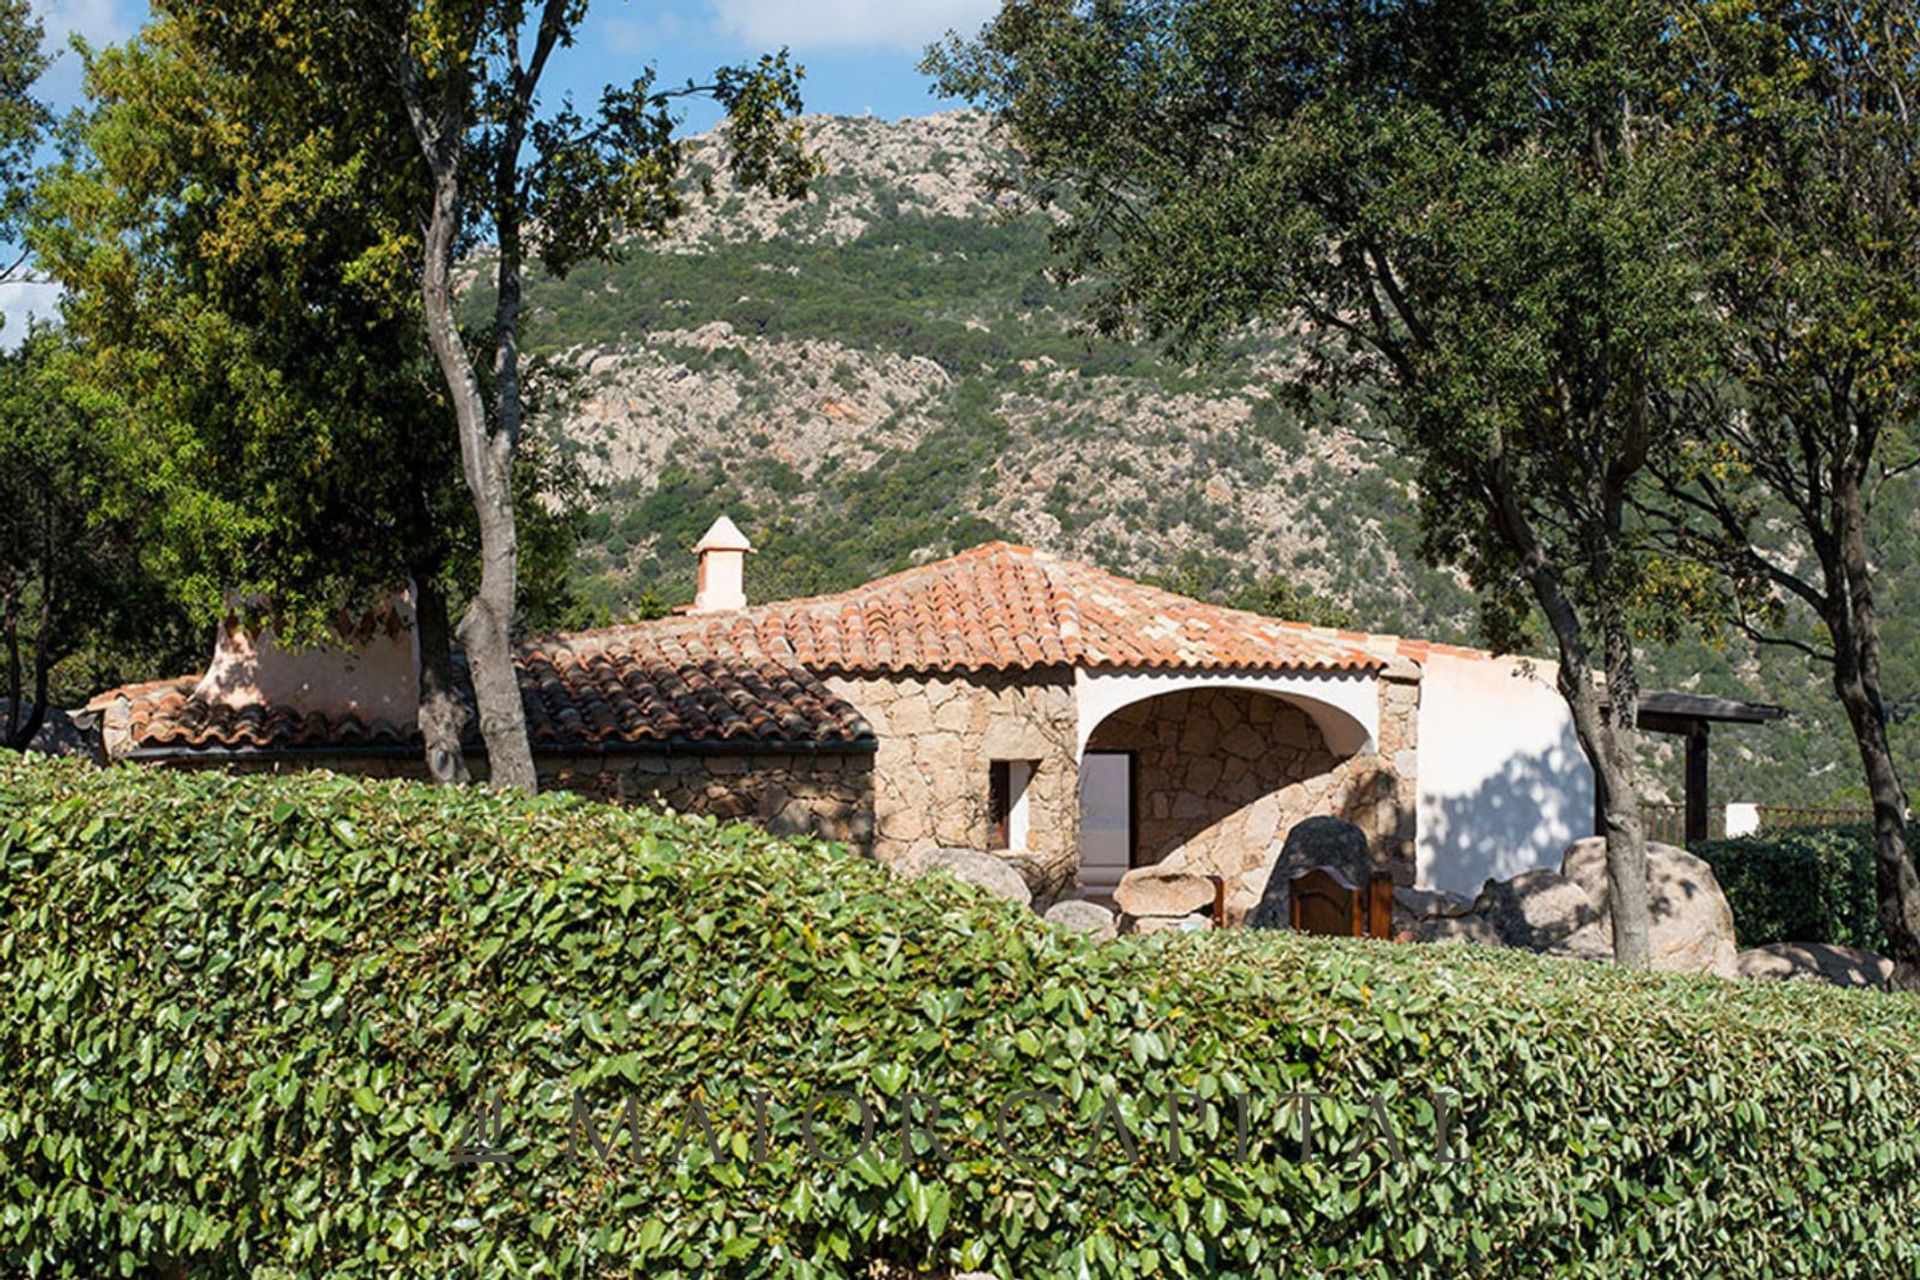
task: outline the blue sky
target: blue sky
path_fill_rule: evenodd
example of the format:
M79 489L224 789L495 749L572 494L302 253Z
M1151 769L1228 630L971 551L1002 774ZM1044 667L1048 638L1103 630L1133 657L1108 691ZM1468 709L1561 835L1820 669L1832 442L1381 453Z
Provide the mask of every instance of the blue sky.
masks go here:
M548 75L552 94L571 92L582 105L591 105L604 83L629 82L649 62L657 67L663 84L703 77L720 65L751 59L761 53L787 46L807 71L803 91L808 112L877 115L894 119L958 106L935 98L916 67L925 45L953 29L972 32L999 7L994 0L596 0L577 46L557 58ZM147 12L146 0L36 0L51 45L62 48L73 33L96 45L126 40L136 33ZM0 287L0 310L7 318L0 335L17 339L29 310L48 311L55 296L51 286L17 283ZM43 80L44 94L64 109L79 101L79 74L74 55L63 52ZM693 105L686 113L689 129L710 127L716 116L711 109Z

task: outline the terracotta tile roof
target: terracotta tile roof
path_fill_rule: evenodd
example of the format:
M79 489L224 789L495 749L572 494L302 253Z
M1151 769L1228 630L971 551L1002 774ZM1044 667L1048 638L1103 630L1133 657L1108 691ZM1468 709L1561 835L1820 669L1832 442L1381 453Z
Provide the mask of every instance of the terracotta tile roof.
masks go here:
M856 710L804 670L764 659L701 653L673 643L649 644L642 638L572 647L562 641L525 646L518 658L523 701L535 750L590 751L652 743L717 747L809 747L870 744L873 732ZM321 714L265 705L229 707L193 697L197 676L114 689L92 700L89 709L102 710L124 695L129 703L129 729L136 749L245 750L408 748L419 742L415 724L343 714ZM473 702L463 665L457 664L456 681L469 707Z
M655 636L720 652L745 650L777 656L821 672L865 673L1006 670L1068 665L1109 668L1359 671L1384 666L1391 656L1372 651L1363 635L1324 633L1254 614L1211 605L1026 548L997 541L833 595L640 623L576 637Z
M1323 627L1215 606L1023 546L993 542L835 594L770 603L735 611L681 616L572 634L560 639L574 643L647 635L719 652L749 650L825 672L871 673L976 669L1009 670L1041 665L1258 670L1353 670L1423 664L1434 655L1481 661L1502 657L1490 651L1389 634Z
M536 749L592 749L649 742L807 744L869 742L873 732L855 709L820 683L819 675L1022 669L1078 665L1098 669L1365 671L1423 662L1434 653L1487 659L1481 651L1375 634L1319 628L1211 605L1020 546L995 542L843 592L722 612L687 615L530 641L519 654L522 693ZM128 696L139 746L258 748L408 745L416 740L413 724L299 713L279 707L223 708L192 699L195 678L125 687L94 700L95 708Z

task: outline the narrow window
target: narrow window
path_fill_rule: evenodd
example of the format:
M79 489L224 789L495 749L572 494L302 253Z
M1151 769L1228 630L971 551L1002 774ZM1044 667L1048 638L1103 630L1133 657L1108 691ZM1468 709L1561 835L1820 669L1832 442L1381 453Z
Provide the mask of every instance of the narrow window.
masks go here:
M1030 813L1028 801L1028 787L1038 762L1021 760L1000 760L990 762L988 848L999 850L1026 850L1030 835Z

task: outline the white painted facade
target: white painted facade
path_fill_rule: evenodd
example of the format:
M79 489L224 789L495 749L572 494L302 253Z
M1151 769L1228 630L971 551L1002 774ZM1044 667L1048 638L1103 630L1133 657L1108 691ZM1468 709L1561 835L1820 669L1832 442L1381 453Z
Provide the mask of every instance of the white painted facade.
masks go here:
M1472 896L1490 878L1507 878L1536 867L1556 867L1568 843L1592 833L1595 793L1591 770L1579 746L1565 702L1554 685L1554 664L1512 657L1461 656L1435 651L1421 662L1415 752L1416 884ZM1379 732L1381 678L1375 673L1234 673L1162 671L1077 671L1078 749L1083 768L1082 871L1106 882L1124 870L1124 808L1131 800L1121 778L1093 779L1101 763L1085 749L1101 723L1117 711L1143 700L1182 690L1233 689L1267 694L1298 706L1314 719L1332 750L1343 756L1375 750Z
M1595 791L1592 774L1575 734L1569 709L1555 686L1555 664L1508 657L1458 657L1435 652L1423 664L1418 720L1417 823L1417 884L1469 895L1477 892L1488 878L1507 878L1536 867L1557 865L1566 845L1593 832Z
M194 695L214 705L237 707L269 705L307 712L346 714L407 724L417 716L419 692L419 656L411 592L394 597L366 626L370 634L355 639L291 648L281 643L270 629L251 630L232 620L218 628L214 652Z

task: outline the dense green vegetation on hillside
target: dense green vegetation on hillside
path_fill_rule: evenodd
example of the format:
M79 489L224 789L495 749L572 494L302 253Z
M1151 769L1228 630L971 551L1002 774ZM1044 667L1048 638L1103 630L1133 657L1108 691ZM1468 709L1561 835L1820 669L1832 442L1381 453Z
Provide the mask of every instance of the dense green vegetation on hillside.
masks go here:
M1256 336L1202 364L1171 360L1150 342L1103 341L1078 328L1076 302L1048 280L1047 224L1037 216L1007 219L930 216L903 206L883 177L829 174L823 198L787 218L802 233L817 226L833 199L863 192L870 205L864 232L848 240L778 238L692 246L579 267L563 280L538 280L529 291L529 342L556 360L650 344L684 364L690 377L727 374L747 379L749 409L773 413L751 346L705 350L659 335L723 321L746 338L826 340L857 351L931 359L951 381L932 404L913 407L930 422L869 465L846 465L829 455L807 472L771 453L766 433L735 441L681 441L660 470L608 483L590 519L574 582L584 622L643 614L691 599L690 548L712 518L725 511L749 531L761 553L749 561L749 595L759 600L836 590L990 538L1019 536L986 500L998 481L1059 522L1057 551L1226 603L1299 602L1318 618L1343 617L1365 628L1467 643L1476 641L1476 601L1455 575L1423 565L1409 476L1384 449L1352 438L1380 430L1368 398L1294 397L1283 378L1290 338ZM1856 759L1820 668L1791 649L1756 651L1744 637L1683 637L1648 653L1649 683L1784 704L1792 717L1782 725L1724 730L1715 744L1715 800L1848 805L1858 789ZM1903 626L1920 563L1910 480L1900 479L1883 497L1880 545L1897 742L1911 770L1920 767L1920 659ZM1239 491L1283 493L1295 523L1324 536L1280 563L1249 553L1253 516L1208 497L1206 481L1217 474ZM1199 435L1146 409L1155 395L1182 394L1251 406L1245 433ZM1136 495L1117 498L1108 477L1137 478L1136 446L1184 449L1180 477L1149 476ZM1021 482L1034 454L1072 457L1067 473L1047 486ZM1679 796L1679 751L1655 741L1656 777L1669 796ZM1138 543L1178 530L1181 551L1143 558ZM1002 407L1021 399L1040 407L1017 432ZM826 388L846 370L792 371ZM1298 473L1276 475L1274 455L1301 460ZM889 439L886 421L867 430Z
M12 1276L843 1276L983 1270L1008 1278L1166 1275L1484 1277L1710 1274L1727 1279L1908 1276L1920 1262L1920 1007L1904 996L1650 973L1466 947L1399 946L1246 931L1095 942L948 880L905 882L839 848L578 799L335 778L114 770L0 754L0 1129L9 1134L0 1270ZM875 1117L864 1150L855 1098Z
M778 338L815 338L936 361L954 380L935 429L909 450L890 452L873 469L835 474L831 487L803 491L790 468L764 455L724 469L718 456L689 458L642 484L614 485L589 525L587 564L605 566L644 536L656 539L660 554L630 564L589 598L617 613L651 591L670 604L688 598L684 556L716 512L731 511L763 553L749 564L755 598L839 589L905 566L917 557L953 551L1005 532L977 515L977 500L1007 441L994 407L1004 395L1025 395L1056 403L1057 445L1085 450L1091 466L1081 486L1060 485L1040 498L1068 533L1099 510L1098 466L1107 432L1137 430L1138 423L1102 423L1074 414L1075 383L1049 376L1058 371L1137 384L1133 396L1162 391L1240 398L1252 380L1251 361L1284 348L1280 341L1254 338L1202 364L1172 361L1148 343L1122 344L1084 333L1073 321L1073 302L1046 279L1046 227L1038 217L991 222L906 215L877 223L851 243L819 245L779 241L707 246L699 253L640 254L623 263L586 266L529 290L530 340L547 355L638 341L650 333L726 322L739 332ZM1404 560L1411 582L1386 578L1379 563L1309 550L1301 564L1367 625L1464 641L1471 637L1472 600L1453 577ZM1222 599L1236 596L1270 576L1241 558L1248 532L1198 494L1176 489L1122 513L1129 522L1164 529L1185 523L1208 545L1158 574ZM1318 519L1335 523L1345 508L1364 510L1409 548L1418 538L1405 481L1389 464L1349 474L1326 464L1314 471L1307 509ZM1301 404L1263 399L1252 417L1256 437L1311 453L1317 431L1352 408L1316 396ZM1265 477L1258 452L1217 447L1201 462L1259 485ZM692 368L741 356L674 349ZM743 472L780 501L756 503L737 480Z

